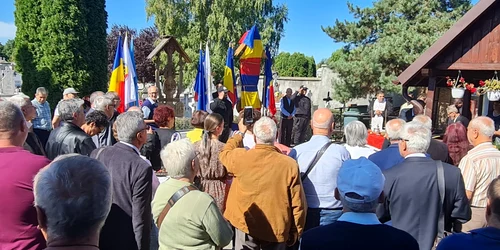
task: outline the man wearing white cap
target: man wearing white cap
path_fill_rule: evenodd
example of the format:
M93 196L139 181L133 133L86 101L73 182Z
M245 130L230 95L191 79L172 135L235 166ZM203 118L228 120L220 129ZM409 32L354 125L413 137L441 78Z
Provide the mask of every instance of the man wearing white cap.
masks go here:
M303 236L301 243L301 250L340 249L360 250L363 249L382 249L389 250L394 249L419 250L418 242L409 234L401 230L380 223L375 212L378 204L384 200L384 193L383 193L385 178L378 166L364 157L354 160L349 160L345 161L339 171L337 178L337 187L335 190L335 198L342 201L343 207L343 215L334 223L326 226L318 227L306 232Z
M61 100L66 100L76 98L79 96L76 94L80 93L73 88L65 88L63 92L63 99ZM53 129L54 129L60 126L61 118L60 120L59 107L59 102L54 111L54 116L52 120L52 125Z

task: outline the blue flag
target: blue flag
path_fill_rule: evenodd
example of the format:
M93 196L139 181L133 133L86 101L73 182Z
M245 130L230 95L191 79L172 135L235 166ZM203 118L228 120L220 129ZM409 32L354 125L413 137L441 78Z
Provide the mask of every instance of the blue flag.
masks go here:
M208 95L212 93L207 93L207 88L205 79L204 54L202 50L200 48L199 57L199 62L194 89L195 93L195 101L197 101L197 110L202 110L207 111L209 103L208 104L209 97L208 99Z

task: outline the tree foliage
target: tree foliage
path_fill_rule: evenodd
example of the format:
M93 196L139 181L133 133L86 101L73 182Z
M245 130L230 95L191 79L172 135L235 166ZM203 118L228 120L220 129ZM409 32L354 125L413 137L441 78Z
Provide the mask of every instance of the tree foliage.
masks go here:
M125 38L125 34L128 34L129 38L133 37L134 41L134 55L136 66L136 71L138 79L141 82L150 83L155 81L155 67L153 62L147 59L147 57L154 49L159 37L158 30L154 27L149 27L141 30L138 35L136 30L124 25L113 25L110 32L107 37L108 61L108 72L111 73L116 51L118 37L121 33L123 39Z
M311 55L310 57L303 55L305 54L294 52L296 53L291 54L287 52L282 52L274 58L273 66L275 71L277 71L280 76L293 77L316 77L316 66L314 58Z
M353 21L341 21L337 19L334 26L322 28L335 42L346 43L345 49L331 60L331 67L339 73L343 79L334 84L335 91L334 96L337 100L346 101L354 98L363 97L378 90L393 91L399 90L399 86L394 85L392 81L415 60L462 16L471 7L470 0L380 0L373 3L373 7L361 8L348 3L349 12L357 19Z
M274 5L272 0L237 1L227 0L189 1L162 0L146 0L146 11L149 18L154 17L156 26L160 34L174 36L194 62L186 66L185 77L189 83L195 77L200 44L210 40L210 47L212 71L215 72L215 81L222 80L227 49L230 42L238 42L241 35L253 25L257 23L263 43L271 47L272 51L278 51L279 43L284 31L284 25L287 20L288 11L285 5Z
M13 59L14 45L14 41L13 39L9 39L5 44L0 43L0 57L6 58L4 59L7 61L11 61L9 60Z
M106 59L107 55L106 46L107 13L105 9L105 0L16 0L15 18L17 29L15 47L16 70L20 71L23 75L23 83L22 90L29 95L33 94L37 87L44 86L50 91L49 102L54 106L61 97L62 89L69 87L74 87L84 95L97 90L104 90L107 84L106 67Z

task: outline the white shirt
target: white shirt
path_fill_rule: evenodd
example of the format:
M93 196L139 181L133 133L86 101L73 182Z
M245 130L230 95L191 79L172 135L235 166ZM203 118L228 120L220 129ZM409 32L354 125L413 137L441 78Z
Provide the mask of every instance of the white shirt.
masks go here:
M377 100L376 99L373 105L373 110L376 111L385 111L386 105L386 103L385 98L383 102L380 102Z
M366 157L367 158L372 154L376 152L376 150L371 147L367 146L361 146L363 147L357 146L350 146L346 144L345 147L350 154L351 155L351 159L358 159L362 157Z

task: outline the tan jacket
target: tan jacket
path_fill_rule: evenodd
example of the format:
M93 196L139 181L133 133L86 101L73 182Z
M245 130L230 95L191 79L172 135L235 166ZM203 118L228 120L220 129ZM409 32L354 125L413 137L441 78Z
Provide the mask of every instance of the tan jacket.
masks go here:
M290 244L296 241L302 233L305 222L307 205L300 177L298 164L292 158L281 153L279 149L274 146L257 144L253 149L247 150L242 147L242 135L234 135L226 144L219 156L220 160L230 173L235 176L229 192L224 216L238 229L260 240L271 242L286 242Z

